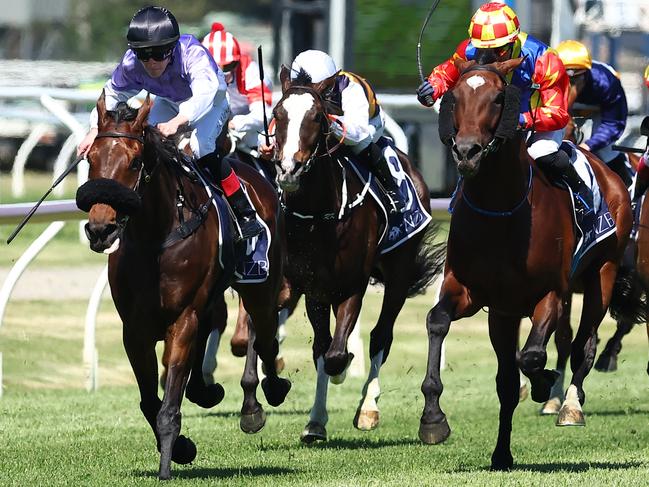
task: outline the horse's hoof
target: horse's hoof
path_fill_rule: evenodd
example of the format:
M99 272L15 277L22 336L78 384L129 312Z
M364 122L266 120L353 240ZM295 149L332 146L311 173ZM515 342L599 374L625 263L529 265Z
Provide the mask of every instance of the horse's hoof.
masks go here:
M203 408L208 409L213 407L220 403L223 399L225 394L224 388L220 384L216 383L195 389L188 387L185 394L188 400Z
M231 351L234 356L239 357L245 357L247 353L247 341L239 340L235 340L233 336L231 343Z
M325 361L324 366L326 374L332 378L332 383L335 376L339 376L345 373L354 356L352 353L342 352L341 353L325 354Z
M561 399L558 397L553 397L544 403L542 407L539 412L540 415L557 415L561 407Z
M490 470L495 471L508 471L512 469L513 465L513 458L510 451L506 451L501 453L495 451L492 455L491 460Z
M276 407L282 404L291 388L291 382L286 379L277 377L271 378L266 377L262 381L261 385L267 401L271 406Z
M531 384L531 397L534 402L543 403L549 400L550 398L552 388L555 382L560 375L558 371L545 369L539 374L535 374L534 379L530 378Z
M317 422L311 421L307 423L307 424L301 434L300 438L303 443L307 444L311 444L317 441L327 441L327 435L325 426Z
M241 414L240 421L240 426L241 430L245 433L252 434L259 432L265 425L266 421L266 415L262 408L259 411L254 413L248 414Z
M528 398L529 394L529 389L526 382L522 383L519 389L519 402L523 402L524 401Z
M172 451L172 461L178 464L182 464L182 465L191 463L195 459L197 452L196 446L193 441L181 434L175 441Z
M617 370L617 357L608 354L602 353L599 357L594 366L597 371L605 373L608 372L613 372Z
M362 431L370 431L378 427L379 423L379 411L365 410L358 409L356 412L353 423L354 427Z
M426 423L420 422L419 433L419 439L426 444L439 444L446 440L451 435L451 430L445 417L444 417L443 421L438 423Z
M576 407L572 404L568 404L564 402L564 403L559 411L556 423L556 426L585 426L585 419L582 411L580 407Z

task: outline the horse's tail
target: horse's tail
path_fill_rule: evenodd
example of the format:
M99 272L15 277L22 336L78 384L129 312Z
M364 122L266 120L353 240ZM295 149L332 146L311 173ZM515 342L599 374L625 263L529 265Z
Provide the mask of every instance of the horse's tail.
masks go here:
M411 275L409 281L411 283L407 295L409 298L419 294L423 294L436 277L443 269L446 252L446 246L444 242L440 242L436 240L440 225L436 221L431 221L427 227L417 249L417 253Z
M622 265L618 271L611 298L609 309L612 318L619 322L638 324L646 323L647 319L647 296L636 270L634 266Z

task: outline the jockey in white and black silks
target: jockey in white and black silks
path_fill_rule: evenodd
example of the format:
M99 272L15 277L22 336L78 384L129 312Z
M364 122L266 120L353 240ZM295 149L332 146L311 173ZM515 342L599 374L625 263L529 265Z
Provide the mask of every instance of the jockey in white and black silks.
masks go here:
M212 57L196 38L190 35L180 35L178 24L172 13L163 7L149 6L137 11L129 24L127 39L129 48L104 87L106 110L115 110L119 102L125 102L143 90L157 95L148 117L148 124L157 127L164 136L173 136L181 125L188 124L191 129L190 146L193 154L201 165L209 168L215 178L219 178L224 192L239 224L244 239L260 234L264 229L257 220L255 210L242 189L239 180L227 161L220 161L216 151L216 141L229 116L229 107L226 95L226 83L223 73ZM78 147L80 155L88 152L97 134L97 109L91 113L91 130Z
M224 72L232 118L227 126L235 135L237 142L237 147L246 152L257 148L258 134L264 131L264 110L269 118L272 101L272 86L269 80L261 81L258 63L253 61L249 55L241 52L241 48L236 38L219 23L214 23L209 34L204 37L202 43L214 58Z
M586 46L580 42L573 40L566 40L556 46L556 50L566 69L571 84L576 90L577 96L574 102L597 107L598 112L592 116L593 123L592 132L589 139L579 145L592 152L613 169L623 180L628 187L631 182L633 171L627 163L626 155L612 149L612 145L622 136L626 126L628 111L626 96L618 74L613 67L607 64L593 60Z
M367 81L358 75L339 69L332 58L324 52L317 50L307 50L297 55L291 66L290 76L292 81L299 80L302 75L305 82L316 83L335 77L333 88L322 96L342 109L343 115L336 118L342 123L331 123L330 130L356 155L364 162L381 183L392 203L389 210L391 213L402 212L406 206L380 147L376 143L384 133L385 117L376 98L375 92ZM268 155L272 153L272 147L268 147L260 141L260 153Z
M480 65L523 57L521 65L506 76L507 81L521 89L521 104L519 118L519 128L529 130L527 144L529 156L535 160L537 166L552 179L560 179L572 189L577 201L577 211L583 214L591 212L593 208L593 193L579 176L566 153L559 149L569 117L567 107L570 84L564 66L555 51L536 38L520 30L519 20L512 8L501 2L490 2L482 5L472 17L468 31L470 37L460 43L452 57L433 69L427 80L420 85L417 91L418 100L425 106L430 106L454 86L461 76L454 63L455 59L476 60Z

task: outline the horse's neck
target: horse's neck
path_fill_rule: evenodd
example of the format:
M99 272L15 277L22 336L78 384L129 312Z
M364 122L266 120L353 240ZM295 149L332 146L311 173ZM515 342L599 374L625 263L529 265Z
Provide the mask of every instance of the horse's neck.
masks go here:
M168 235L176 221L176 201L177 181L171 169L164 163L160 162L152 174L149 182L142 181L139 191L142 199L142 205L137 214L132 217L127 229L131 238L143 242L153 244L162 242Z
M321 215L325 213L338 212L341 202L341 194L343 182L342 171L338 162L333 158L325 157L313 162L311 169L301 177L300 189L294 193L285 193L285 203L288 210L305 215Z
M528 191L531 167L526 151L523 139L514 139L503 144L496 152L491 154L480 163L480 169L477 176L464 180L464 190L475 204L485 208L504 211L510 209L516 205L524 198Z

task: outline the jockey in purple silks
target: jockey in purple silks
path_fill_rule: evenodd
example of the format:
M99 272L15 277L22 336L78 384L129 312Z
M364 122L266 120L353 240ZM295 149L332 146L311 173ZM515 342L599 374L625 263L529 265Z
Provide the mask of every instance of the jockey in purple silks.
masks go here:
M263 228L257 220L255 211L227 160L220 160L216 151L216 141L228 118L230 110L226 96L226 84L223 73L207 50L192 35L180 35L177 21L171 12L162 7L151 6L140 9L131 20L127 35L129 48L104 87L106 110L115 110L119 102L125 102L143 90L155 94L156 98L148 118L149 125L156 126L165 137L173 136L181 125L187 124L191 127L190 147L199 164L209 168L215 178L220 178L222 188L238 222L243 239L254 237L262 232ZM78 155L87 154L97 134L97 110L93 109L90 122L91 129L78 148Z

